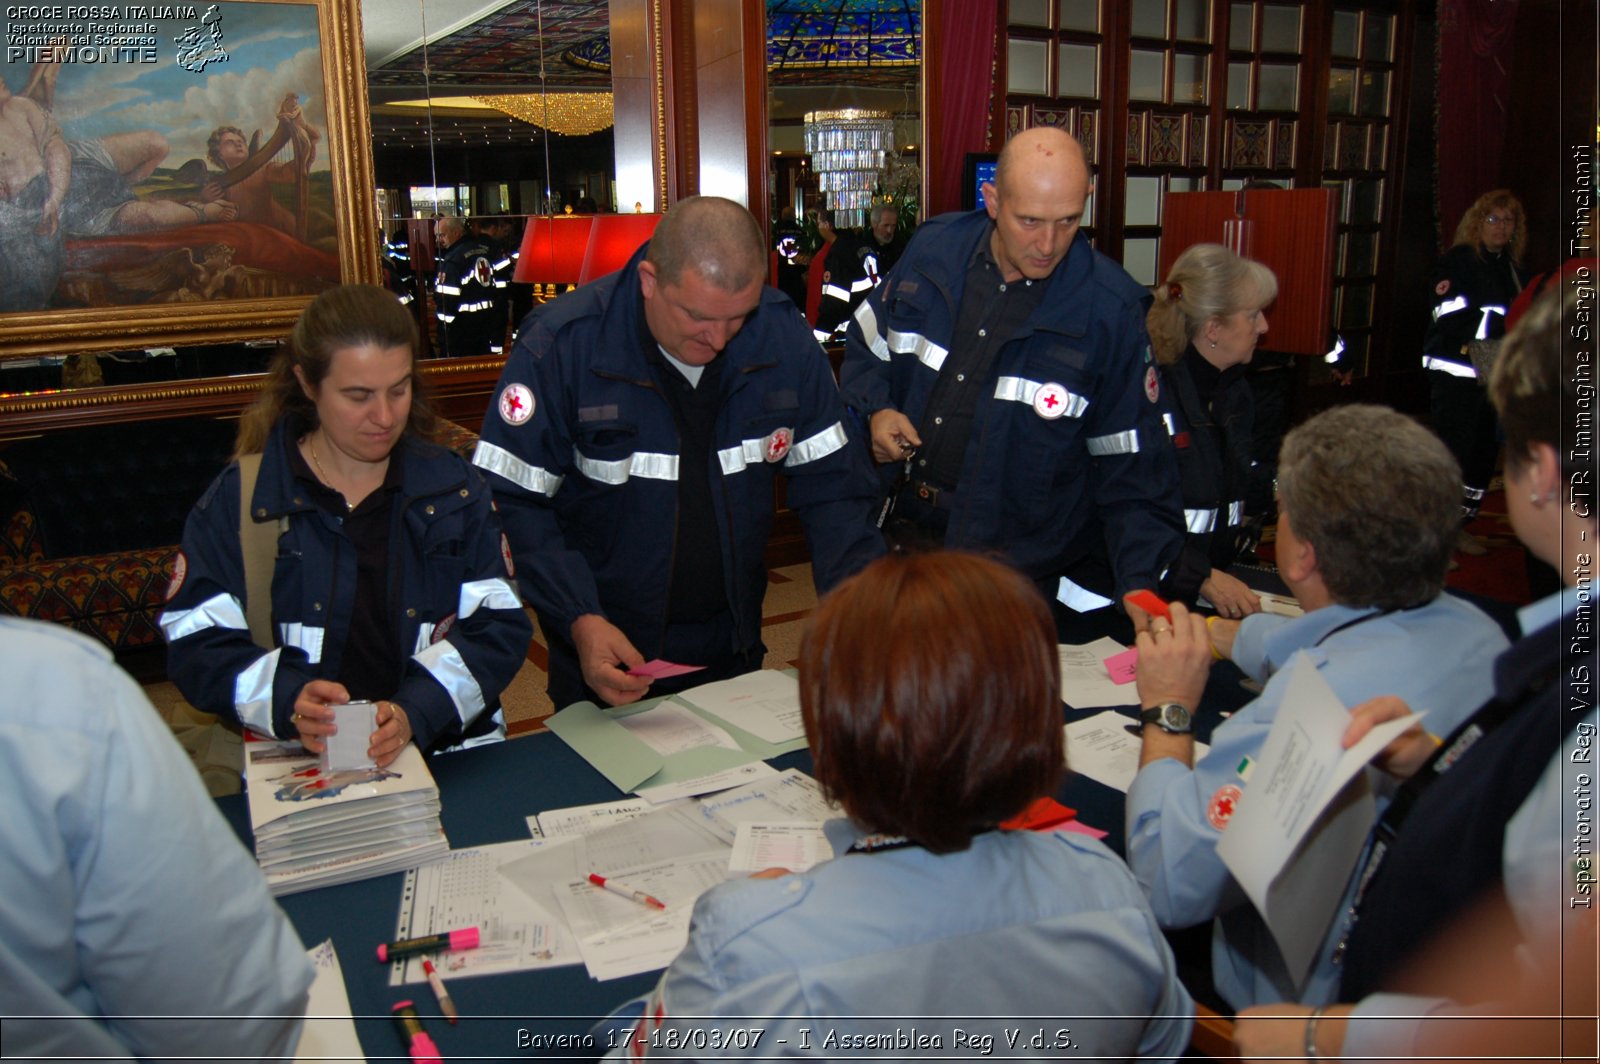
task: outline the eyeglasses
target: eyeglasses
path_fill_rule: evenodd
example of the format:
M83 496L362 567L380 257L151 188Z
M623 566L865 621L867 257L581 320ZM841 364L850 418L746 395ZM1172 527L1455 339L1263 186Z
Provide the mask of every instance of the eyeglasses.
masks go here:
M1505 215L1491 214L1484 217L1484 223L1488 225L1515 225L1516 220L1516 216L1512 215Z

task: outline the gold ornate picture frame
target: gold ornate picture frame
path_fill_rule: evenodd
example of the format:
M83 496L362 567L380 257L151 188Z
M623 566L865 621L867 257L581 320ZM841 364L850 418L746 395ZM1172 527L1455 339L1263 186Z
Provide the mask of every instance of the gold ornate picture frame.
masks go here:
M357 0L252 0L148 6L115 2L97 5L39 4L17 9L38 17L8 19L0 128L11 172L0 174L0 352L0 358L229 342L283 336L315 292L333 284L379 280L365 68Z

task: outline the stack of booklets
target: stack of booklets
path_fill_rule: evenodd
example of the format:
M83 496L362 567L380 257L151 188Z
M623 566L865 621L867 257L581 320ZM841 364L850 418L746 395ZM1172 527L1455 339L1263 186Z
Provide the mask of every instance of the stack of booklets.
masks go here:
M412 744L388 767L328 773L320 767L319 759L295 742L247 742L246 747L246 784L256 855L273 894L280 895L368 878L423 865L446 856L450 848L439 819L439 792L420 752Z

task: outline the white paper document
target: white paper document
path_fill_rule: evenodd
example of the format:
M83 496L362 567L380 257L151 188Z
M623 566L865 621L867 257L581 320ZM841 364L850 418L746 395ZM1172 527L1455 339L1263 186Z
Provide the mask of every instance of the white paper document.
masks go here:
M718 771L707 775L655 787L640 787L634 793L655 806L665 805L685 798L722 791L753 781L774 778L779 775L778 771L764 761L754 761L746 764Z
M581 943L583 958L590 976L598 982L665 968L674 960L686 944L693 908L686 906L648 916L637 922L600 934Z
M807 822L747 822L739 824L728 866L729 873L744 875L772 868L781 868L793 872L803 872L835 855L825 835L820 821Z
M1141 738L1127 731L1126 726L1137 722L1131 717L1113 710L1107 710L1094 716L1064 725L1067 766L1073 772L1090 778L1124 793L1128 791L1139 769ZM1194 758L1198 762L1209 750L1209 746L1196 741Z
M739 751L739 745L725 730L707 721L684 706L666 700L653 708L633 714L612 718L625 730L658 754L665 756L703 747L719 747Z
M536 897L506 875L506 869L545 849L553 854L581 840L525 840L451 852L443 862L408 873L402 895L396 940L476 926L480 929L481 944L477 949L436 953L432 958L442 975L458 977L525 970L576 963L581 959L563 921L553 910L554 896ZM418 956L391 963L390 986L426 981ZM558 873L568 879L574 860Z
M357 1037L341 967L331 938L307 951L314 971L303 1028L296 1050L296 1061L334 1061L365 1062L366 1056Z
M727 850L633 868L606 877L612 885L628 890L640 891L661 901L667 908L692 907L698 895L729 878ZM557 890L556 895L569 927L580 942L601 933L632 924L661 911L593 884L585 878L562 884Z
M842 808L828 801L814 778L796 769L789 769L773 777L701 799L697 804L699 813L731 845L741 822L824 822L844 815Z
M1129 649L1109 637L1103 637L1090 643L1081 645L1058 644L1058 656L1061 669L1063 701L1077 709L1138 705L1138 694L1134 684L1114 684L1104 664L1105 659Z
M759 670L730 679L694 687L675 696L678 700L687 702L769 743L781 743L804 735L797 679L776 670Z
M593 832L580 839L587 864L575 878L581 879L593 872L603 876L622 875L626 870L708 853L720 853L724 861L730 845L705 823L703 818L688 805L653 810L644 816Z
M550 810L528 817L531 834L552 838L586 834L619 823L637 818L654 808L646 799L636 797L617 801Z
M1236 810L1217 847L1219 855L1265 919L1294 978L1301 982L1315 959L1375 818L1375 802L1364 770L1367 762L1420 717L1416 714L1376 727L1349 751L1341 748L1342 739L1350 714L1303 651L1287 663L1291 673L1280 708Z

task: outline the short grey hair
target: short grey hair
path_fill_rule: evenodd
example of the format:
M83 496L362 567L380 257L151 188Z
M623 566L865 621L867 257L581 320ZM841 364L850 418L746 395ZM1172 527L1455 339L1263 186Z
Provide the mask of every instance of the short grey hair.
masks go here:
M691 196L673 205L659 223L649 243L645 259L654 265L661 283L677 284L685 268L692 268L703 280L726 292L740 292L756 281L764 281L767 275L767 253L761 229L747 208L731 200L710 196Z
M1412 419L1381 405L1349 404L1322 412L1289 433L1281 450L1278 478L1279 503L1296 537L1313 545L1320 575L1334 601L1351 607L1405 608L1427 603L1441 593L1459 528L1460 467L1440 439Z

